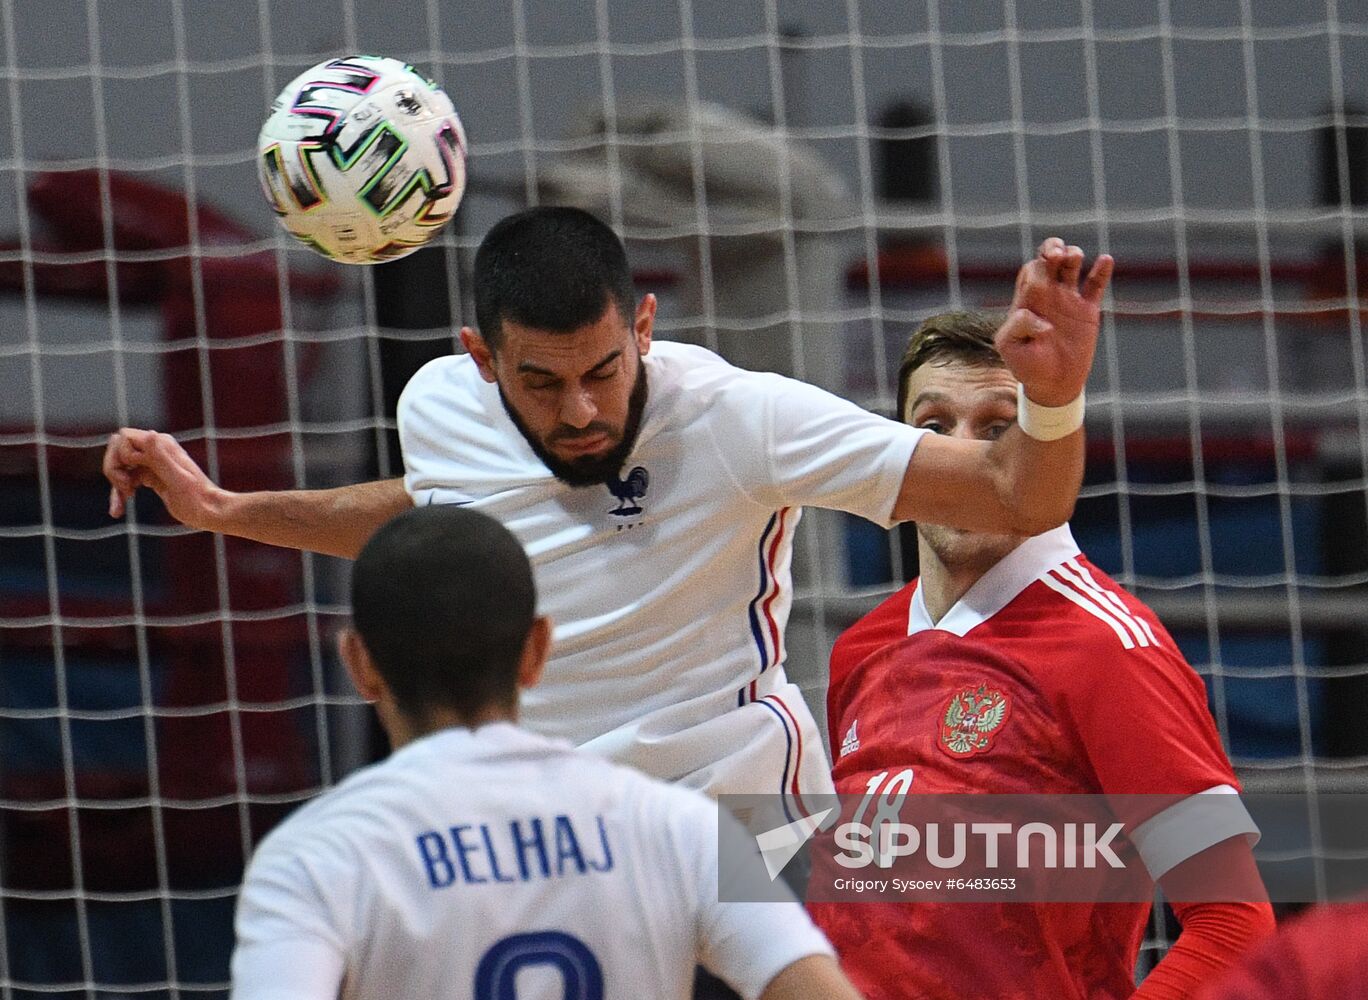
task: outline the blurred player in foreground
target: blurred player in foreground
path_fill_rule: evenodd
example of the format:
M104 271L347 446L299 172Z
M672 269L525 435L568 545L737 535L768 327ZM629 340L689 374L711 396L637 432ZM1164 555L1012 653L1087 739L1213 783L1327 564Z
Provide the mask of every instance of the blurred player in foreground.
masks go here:
M550 642L550 622L536 615L532 568L514 536L488 516L451 507L407 512L381 528L358 557L352 580L353 627L342 634L339 647L358 691L375 706L395 752L385 761L358 772L285 820L259 847L244 878L237 914L238 941L232 964L233 1000L425 997L689 997L700 962L748 998L857 998L822 937L796 902L719 903L719 808L701 794L667 785L515 726L519 691L538 682Z
M1198 995L1203 1000L1368 1000L1368 899L1348 902L1333 902L1317 905L1282 924L1276 934L1249 952L1235 967L1216 977L1210 986Z
M1086 559L1065 525L1040 534L968 532L923 519L917 526L920 575L840 636L832 652L828 713L837 791L864 794L877 774L910 771L911 793L1182 795L1236 791L1237 783L1208 711L1204 686L1152 612ZM870 997L1115 998L1130 996L1149 903L952 903L812 904L813 914L836 946L849 975ZM913 335L900 368L898 407L902 420L948 439L994 441L1010 433L1018 418L1016 383L994 347L995 323L980 314L952 313L930 318ZM1243 806L1234 801L1216 823L1195 823L1180 798L1139 827L1133 840L1147 871L1167 888L1188 885L1205 864L1231 873L1263 895L1249 846L1256 830ZM1273 928L1268 902L1174 903L1183 931L1135 996L1151 1000L1184 998Z
M105 458L115 517L139 485L154 488L175 518L193 527L351 557L382 521L414 504L467 504L504 522L526 546L556 632L545 684L525 694L522 717L533 731L564 738L657 777L717 793L829 793L831 777L815 722L784 670L784 630L792 599L790 560L794 530L804 505L846 510L883 524L914 518L986 530L1036 532L1063 522L1071 512L1083 471L1082 401L1112 262L1104 255L1084 277L1082 251L1053 238L1020 270L1012 312L997 335L1034 417L1034 436L1014 428L993 442L925 435L795 379L740 370L700 347L652 341L656 297L636 295L624 247L610 228L581 210L542 207L503 219L482 241L473 268L478 328L459 332L468 354L431 361L410 380L397 409L406 478L332 490L234 493L215 486L170 436L127 429L112 436Z

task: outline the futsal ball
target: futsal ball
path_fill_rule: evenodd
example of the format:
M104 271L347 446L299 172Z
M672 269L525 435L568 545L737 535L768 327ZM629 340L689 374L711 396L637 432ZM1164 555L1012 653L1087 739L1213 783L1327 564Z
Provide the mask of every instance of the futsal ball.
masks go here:
M367 265L404 256L429 242L453 215L464 193L466 139L458 116L446 93L412 66L391 58L356 55L321 63L293 80L273 103L258 140L258 172L264 194L283 227L304 244L335 261Z

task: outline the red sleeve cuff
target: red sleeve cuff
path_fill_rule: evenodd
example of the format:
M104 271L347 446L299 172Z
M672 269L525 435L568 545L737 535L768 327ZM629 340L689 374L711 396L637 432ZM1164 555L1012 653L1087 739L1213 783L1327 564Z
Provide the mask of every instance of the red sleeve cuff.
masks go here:
M1265 902L1202 902L1198 903L1176 903L1172 906L1182 926L1179 938L1134 995L1135 1000L1192 1000L1217 974L1236 963L1255 944L1273 931L1275 924L1271 906Z

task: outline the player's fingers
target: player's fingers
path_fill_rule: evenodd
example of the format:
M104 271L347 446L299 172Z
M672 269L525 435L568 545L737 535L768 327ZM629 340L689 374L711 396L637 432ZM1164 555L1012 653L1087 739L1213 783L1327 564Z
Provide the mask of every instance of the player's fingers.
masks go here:
M112 487L109 491L109 517L123 517L129 508L129 502L133 495L133 490L121 490L117 487Z
M120 517L124 513L127 503L141 486L148 486L155 489L159 484L155 478L146 474L142 468L116 470L109 478L111 485L109 509L111 517Z
M143 452L135 446L123 430L110 436L102 461L102 472L111 483L127 496L138 486L136 479L131 473L143 463Z
M1037 258L1045 265L1047 278L1052 281L1060 280L1059 271L1066 258L1066 246L1063 240L1057 237L1050 237L1040 244Z
M124 496L129 496L135 491L139 482L125 470L114 470L106 476L113 490Z
M119 457L120 443L119 434L116 432L109 437L102 459L101 469L105 477L113 482L116 476L121 474Z
M1023 265L1018 274L1018 278L1015 294L1015 305L1023 305L1032 296L1034 288L1039 288L1053 281L1055 269L1051 263L1037 256Z
M123 448L142 451L148 448L157 433L153 431L127 427L120 429L117 435Z
M1022 296L1025 288L1031 279L1030 273L1032 266L1038 263L1039 258L1035 258L1023 264L1018 270L1014 290L1014 300L1019 300Z
M1037 252L1037 256L1043 259L1050 260L1057 258L1064 251L1065 243L1060 237L1047 237L1039 246Z
M111 442L108 455L110 465L115 471L136 475L138 470L144 468L150 460L150 432L126 428L119 431ZM137 486L135 482L128 487L130 491Z
M124 464L126 459L136 448L134 436L136 432L129 428L122 428L109 436L102 461L102 469L107 473L112 469Z
M1010 311L1007 318L997 332L995 340L1000 349L1003 344L1028 342L1048 332L1052 328L1050 323L1029 309L1025 308L1016 308Z
M1069 245L1065 249L1057 276L1059 281L1073 289L1077 288L1077 284L1082 271L1083 262L1085 258L1082 249L1075 245Z
M1058 237L1051 237L1036 248L1036 256L1032 257L1016 271L1016 282L1015 297L1020 300L1028 285L1034 281L1051 277L1051 262L1056 253L1063 249L1064 241Z
M121 470L126 473L135 474L140 469L146 466L150 457L148 450L137 446L130 441L124 440L117 454L117 460Z
M1109 254L1102 254L1095 261L1084 283L1082 293L1084 300L1094 305L1100 305L1114 270L1114 260Z

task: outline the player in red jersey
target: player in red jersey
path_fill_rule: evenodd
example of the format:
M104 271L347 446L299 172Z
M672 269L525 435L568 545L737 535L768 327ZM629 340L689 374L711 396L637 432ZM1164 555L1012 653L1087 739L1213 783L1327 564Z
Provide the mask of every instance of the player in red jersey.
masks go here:
M1200 994L1200 1000L1290 1000L1304 998L1332 998L1336 1000L1368 1000L1368 900L1361 899L1353 902L1332 902L1314 907L1284 924L1275 935L1264 942Z
M1205 688L1152 612L1086 559L1065 526L1033 537L985 534L919 523L920 579L898 591L840 637L832 653L828 714L837 790L864 795L882 774L902 774L916 793L1189 795L1239 789L1206 705ZM1272 910L1266 902L1175 904L1183 932L1137 993L1133 977L1149 903L811 903L814 916L833 941L853 982L873 1000L921 998L1167 998L1190 997L1203 981L1273 929ZM1016 384L993 348L993 322L978 314L952 313L930 319L913 336L900 371L900 418L940 434L992 440L1017 420ZM1132 840L1150 874L1167 887L1213 864L1257 880L1250 849L1256 828L1236 799L1217 824L1194 824L1179 797L1136 830Z

